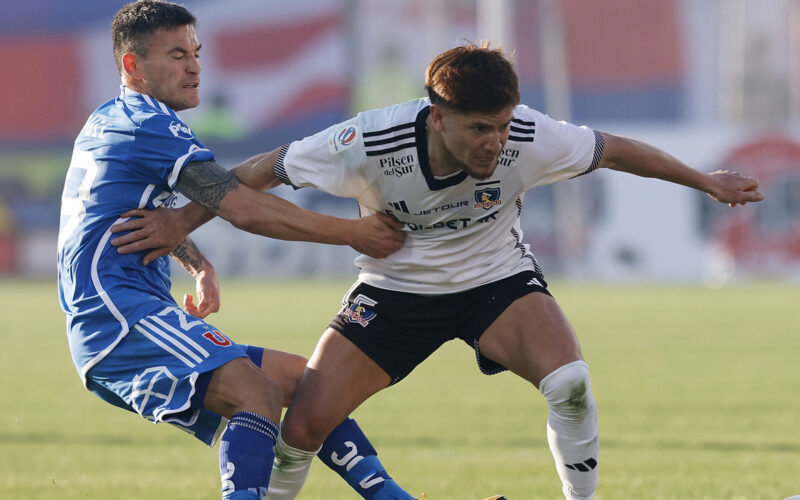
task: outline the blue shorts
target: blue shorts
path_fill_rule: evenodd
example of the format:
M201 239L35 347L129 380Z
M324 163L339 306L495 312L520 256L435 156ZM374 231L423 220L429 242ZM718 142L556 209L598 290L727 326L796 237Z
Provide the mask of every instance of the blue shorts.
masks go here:
M262 349L234 343L209 323L189 315L179 307L167 307L162 311L143 318L133 326L121 342L87 373L87 387L105 401L138 414L153 422L169 422L188 432L210 446L214 444L228 422L226 418L203 408L203 402L212 371L236 358L249 356L260 366Z

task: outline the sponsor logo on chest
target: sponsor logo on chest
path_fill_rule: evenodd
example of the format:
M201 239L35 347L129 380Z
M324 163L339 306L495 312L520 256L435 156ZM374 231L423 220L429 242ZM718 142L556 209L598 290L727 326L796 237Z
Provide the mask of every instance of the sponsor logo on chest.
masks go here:
M519 158L520 152L518 149L510 148L505 148L502 152L498 160L498 165L501 166L511 167L516 166L516 163Z
M170 131L175 137L183 139L192 139L194 135L189 127L177 121L172 121L168 127Z
M406 154L408 155L384 157L379 159L379 165L384 175L388 176L401 177L414 171L416 160L413 154Z

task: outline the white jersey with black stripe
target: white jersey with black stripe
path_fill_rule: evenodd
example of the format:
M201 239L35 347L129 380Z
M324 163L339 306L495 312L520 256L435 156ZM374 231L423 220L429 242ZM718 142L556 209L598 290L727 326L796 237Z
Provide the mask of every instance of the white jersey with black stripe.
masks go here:
M434 177L429 166L425 125L431 103L425 98L390 107L359 113L356 117L301 140L284 146L275 167L276 174L282 181L295 187L315 187L336 196L356 198L363 214L382 212L392 214L405 224L406 242L400 250L384 259L374 259L362 254L355 259L361 281L380 288L420 294L441 294L462 291L527 270L541 271L528 244L523 243L520 217L525 190L587 173L595 169L602 155L603 143L602 135L588 128L557 121L524 105L515 107L509 138L493 176L483 180L474 179L462 172L443 178Z

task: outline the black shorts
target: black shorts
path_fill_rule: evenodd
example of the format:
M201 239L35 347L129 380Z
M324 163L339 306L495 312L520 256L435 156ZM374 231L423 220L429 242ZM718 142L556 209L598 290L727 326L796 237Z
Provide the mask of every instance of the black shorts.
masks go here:
M549 294L546 283L541 275L530 270L513 276L466 291L450 294L429 296L381 289L362 283L356 285L344 299L342 309L329 326L344 335L392 377L392 384L401 380L445 342L459 337L475 350L479 369L487 375L505 371L505 367L481 355L479 348L479 340L484 331L517 299L533 292Z

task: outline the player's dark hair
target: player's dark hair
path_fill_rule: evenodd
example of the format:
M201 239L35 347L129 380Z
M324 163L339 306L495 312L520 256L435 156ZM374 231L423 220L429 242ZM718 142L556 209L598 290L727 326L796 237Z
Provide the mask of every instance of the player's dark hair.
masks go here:
M175 3L161 0L140 0L124 5L116 14L112 22L112 35L114 56L119 70L122 71L121 62L122 57L125 53L132 52L143 57L147 56L148 43L155 32L161 29L167 30L189 25L196 25L197 19L183 6Z
M466 45L447 50L436 57L427 67L425 86L432 103L448 107L460 112L497 112L507 107L517 105L520 101L520 95L517 76L510 61L503 53L502 48L490 48L489 43L483 40L479 45L471 42Z

